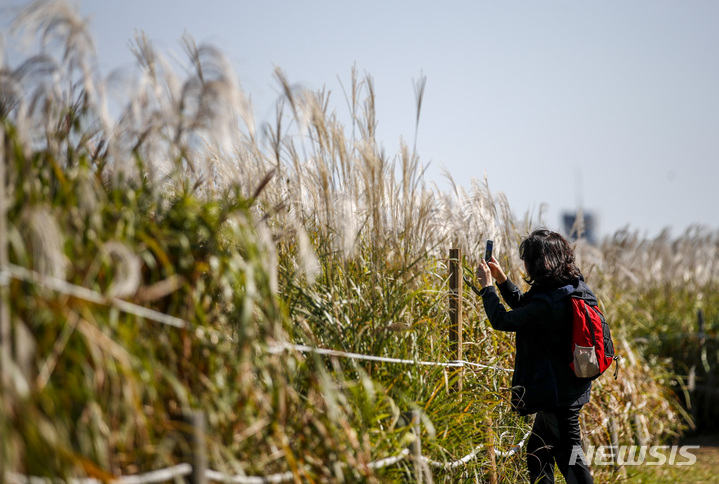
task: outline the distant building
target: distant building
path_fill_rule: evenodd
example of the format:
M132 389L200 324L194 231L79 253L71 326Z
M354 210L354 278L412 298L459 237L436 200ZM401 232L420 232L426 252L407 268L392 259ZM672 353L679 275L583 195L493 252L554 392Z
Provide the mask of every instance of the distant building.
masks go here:
M593 213L589 212L585 212L579 210L575 212L565 212L562 217L562 225L564 234L572 240L576 240L582 238L594 246L597 242L597 222Z

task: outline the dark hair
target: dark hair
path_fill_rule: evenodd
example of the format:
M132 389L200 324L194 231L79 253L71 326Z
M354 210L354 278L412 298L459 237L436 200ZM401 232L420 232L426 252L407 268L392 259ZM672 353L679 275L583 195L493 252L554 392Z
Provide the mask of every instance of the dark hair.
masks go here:
M581 277L581 273L575 264L575 258L574 253L568 241L561 235L546 229L536 229L520 243L520 257L525 263L528 273L525 280L532 286L550 286L559 287L570 283Z

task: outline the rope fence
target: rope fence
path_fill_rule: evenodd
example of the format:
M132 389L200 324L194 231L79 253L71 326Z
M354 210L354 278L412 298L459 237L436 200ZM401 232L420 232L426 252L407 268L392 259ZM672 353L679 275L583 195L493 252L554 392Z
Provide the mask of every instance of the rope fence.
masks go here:
M65 295L73 297L97 304L112 306L128 314L178 328L185 328L189 326L188 322L182 319L117 298L110 298L96 291L76 285L55 277L46 275L12 264L8 264L5 270L0 272L0 282L6 284L9 278L29 282ZM308 346L299 344L283 343L267 347L267 351L272 354L292 350L304 353L312 352L317 354L369 361L424 366L431 366L461 368L467 366L484 369L492 369L503 372L513 372L513 369L509 369L462 360L455 360L448 362L425 361L376 356Z
M407 364L421 366L430 366L460 368L467 366L485 369L492 369L503 372L513 372L513 369L506 369L501 367L481 364L462 360L455 360L448 362L440 362L382 357L342 351L288 343L284 343L267 347L267 351L272 354L276 354L282 352L292 350L304 353L312 353L330 356L342 357L352 359L389 363L402 364Z
M192 474L192 465L184 463L170 467L142 474L119 477L112 482L119 484L152 484L169 481L179 478L188 476ZM224 482L230 484L266 484L287 482L294 479L294 475L291 471L263 476L228 475L219 471L208 469L204 474L206 479L217 482ZM450 470L465 465L475 459L484 448L483 443L474 448L471 452L459 459L448 462L436 461L421 455L418 457L422 462L436 468ZM366 467L375 470L394 465L411 456L410 448L406 448L396 455L368 463ZM6 473L6 479L12 484L53 484L57 482L49 478L30 476L14 473ZM494 452L497 457L510 457L519 453L526 443L532 432L528 430L519 443L514 445L507 451L500 451L495 448ZM89 478L83 479L68 479L68 484L102 484L100 480ZM587 435L590 435L606 426L608 418Z
M0 272L0 281L6 283L8 278L29 282L65 295L73 297L97 304L112 306L124 312L135 316L178 328L184 328L189 325L185 320L117 298L112 298L87 288L73 284L58 278L40 273L12 264L7 264L6 268Z
M6 264L5 270L0 270L0 285L8 285L10 278L31 283L56 292L97 304L111 306L121 311L142 318L178 328L185 328L191 325L187 321L117 298L112 298L87 288L72 284L66 281L11 264ZM471 367L509 373L515 370L492 365L486 365L461 359L443 362L383 357L290 343L280 343L265 347L268 354L276 354L291 351L382 363L457 368ZM396 455L368 463L366 467L373 470L395 465L406 459L411 459L420 464L446 470L454 469L467 464L476 458L485 448L485 444L480 444L463 457L453 461L437 461L405 448ZM119 484L152 484L190 477L194 474L193 464L183 463L169 467L141 474L117 477L113 482ZM263 476L229 475L212 469L204 469L204 478L210 481L223 482L233 484L251 484L280 483L294 480L295 475L292 471ZM7 472L5 476L8 482L16 484L55 484L58 479L53 479ZM520 452L532 432L528 430L519 442L506 451L501 451L492 445L488 450L498 457L510 457ZM103 481L91 478L67 480L73 484L99 484ZM600 426L588 434L589 436L607 424L605 420ZM415 435L415 439L419 442L419 435Z
M142 474L119 477L111 482L118 484L152 484L169 481L188 476L192 473L192 465L184 463L163 469ZM218 471L209 469L204 472L205 478L211 481L233 484L260 484L281 483L294 480L295 475L291 472L280 473L263 476L228 475ZM449 462L436 461L421 455L419 457L420 461L433 467L448 470L465 465L474 459L484 449L484 445L478 445L472 452L457 460ZM406 448L396 455L368 463L366 467L375 470L395 465L411 456L411 450ZM53 479L9 473L5 475L10 484L56 484ZM518 453L525 444L531 432L527 432L520 443L516 444L508 451L502 452L495 449L495 455L499 457L510 457ZM91 478L83 479L68 479L68 484L101 484L102 481Z

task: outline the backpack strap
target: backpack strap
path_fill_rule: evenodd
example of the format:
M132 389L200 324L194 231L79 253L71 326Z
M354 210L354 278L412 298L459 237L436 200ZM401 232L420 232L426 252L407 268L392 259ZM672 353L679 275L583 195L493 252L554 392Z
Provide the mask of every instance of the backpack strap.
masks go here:
M613 358L614 362L615 362L615 366L614 379L616 380L618 379L619 367L619 356L615 355Z

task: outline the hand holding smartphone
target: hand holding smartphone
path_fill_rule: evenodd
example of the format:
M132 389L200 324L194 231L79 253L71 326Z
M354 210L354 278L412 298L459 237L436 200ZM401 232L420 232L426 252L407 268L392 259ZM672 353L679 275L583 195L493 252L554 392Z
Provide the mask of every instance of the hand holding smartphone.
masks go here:
M507 276L497 262L490 269L492 277L496 280L497 283L502 284L507 280ZM489 263L493 256L493 242L491 239L487 239L484 257L485 262Z

